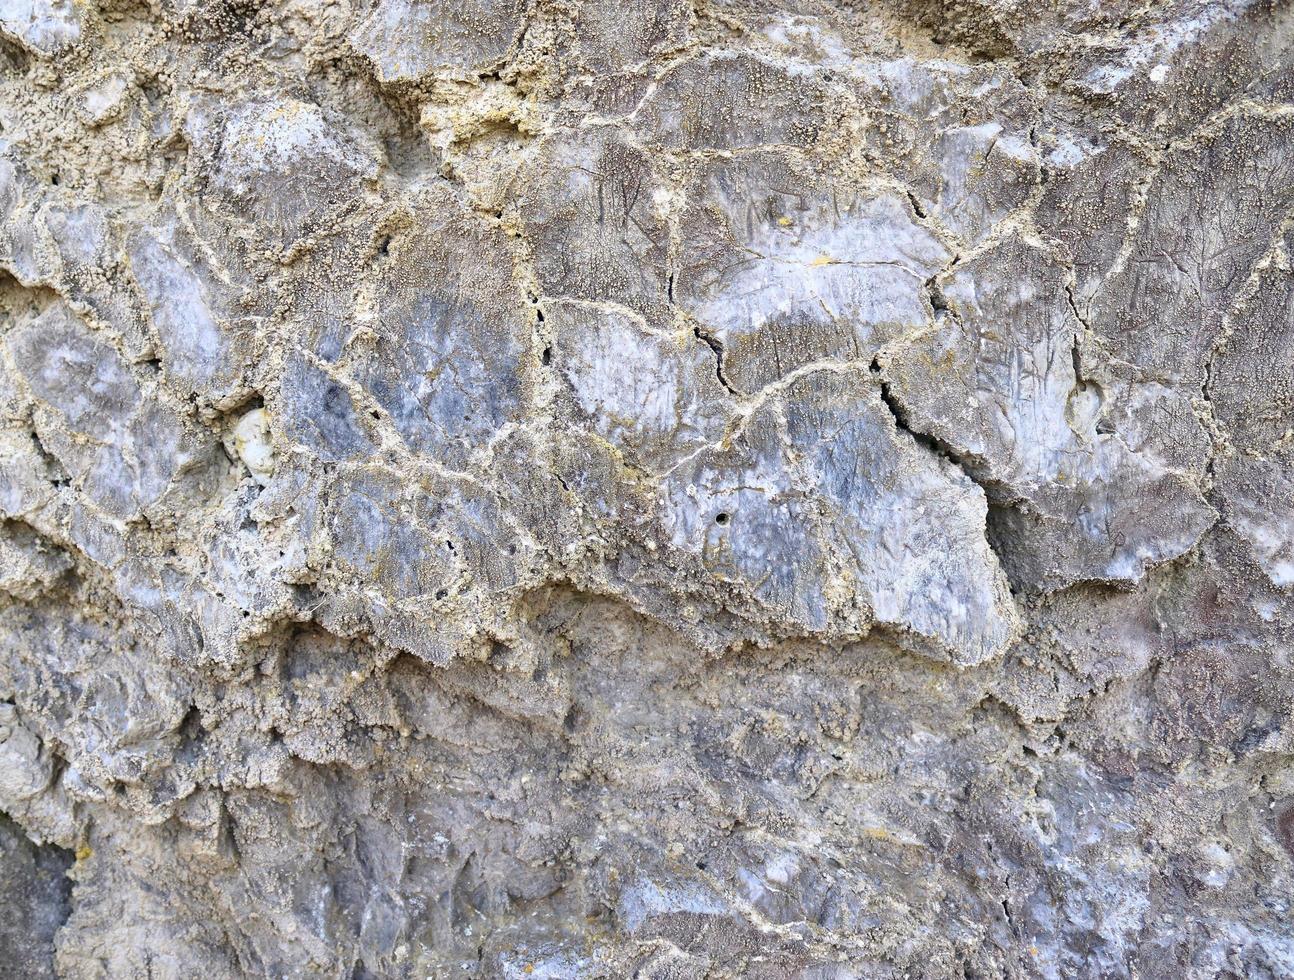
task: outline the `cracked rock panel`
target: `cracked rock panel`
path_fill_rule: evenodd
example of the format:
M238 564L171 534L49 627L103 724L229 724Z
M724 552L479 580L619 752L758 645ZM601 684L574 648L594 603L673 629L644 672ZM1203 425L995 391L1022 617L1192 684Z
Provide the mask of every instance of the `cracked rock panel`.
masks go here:
M210 0L8 0L0 5L0 884L0 975L41 978L466 978L804 980L1294 977L1294 8L1277 0L965 0Z

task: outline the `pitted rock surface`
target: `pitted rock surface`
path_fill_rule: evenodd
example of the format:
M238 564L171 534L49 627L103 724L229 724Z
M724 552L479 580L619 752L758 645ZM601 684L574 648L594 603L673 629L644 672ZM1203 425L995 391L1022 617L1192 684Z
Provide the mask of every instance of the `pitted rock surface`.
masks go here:
M1289 977L1294 956L1294 9L1279 0L872 0L211 0L8 0L0 5L0 882L0 974L25 977L652 978Z

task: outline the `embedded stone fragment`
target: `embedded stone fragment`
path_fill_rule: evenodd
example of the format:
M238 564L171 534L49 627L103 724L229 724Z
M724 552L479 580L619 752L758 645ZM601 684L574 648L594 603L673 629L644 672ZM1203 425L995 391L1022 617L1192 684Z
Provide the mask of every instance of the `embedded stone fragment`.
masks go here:
M20 156L9 140L0 138L0 218L4 222L0 227L0 258L6 270L21 281L36 282L45 270L46 264L38 250L34 221L39 202L38 185L28 172Z
M1170 150L1146 193L1145 210L1120 271L1110 277L1092 302L1087 316L1114 356L1138 367L1149 380L1198 385L1204 381L1204 362L1222 327L1223 315L1240 298L1239 290L1275 242L1284 216L1294 203L1294 117L1249 115L1241 111L1219 122L1196 142Z
M130 269L147 305L150 319L159 339L162 366L170 378L184 389L218 402L241 391L254 354L256 323L240 308L241 290L223 280L217 267L176 217L137 231L129 242Z
M812 522L809 501L803 499L805 490L787 465L787 457L778 437L780 427L777 412L770 407L755 412L737 437L728 446L703 452L670 473L664 482L659 523L666 541L674 549L697 556L707 576L733 585L768 610L764 615L795 630L820 631L828 628L833 603L848 600L851 589L842 596L828 594L828 554ZM860 615L867 617L867 599L862 597Z
M1038 205L1040 221L1048 234L1059 239L1069 252L1074 274L1074 301L1078 310L1086 315L1090 299L1113 268L1119 263L1122 246L1129 233L1129 220L1133 214L1139 186L1145 179L1149 164L1144 152L1121 142L1092 142L1084 132L1062 131L1050 136L1042 160L1048 176Z
M591 127L579 132L560 131L547 137L515 185L515 206L535 255L536 276L545 295L618 303L650 316L663 314L669 303L669 229L662 208L669 203L670 193L647 155L612 127Z
M1026 133L1006 131L998 122L987 122L972 126L952 126L943 130L939 137L937 193L929 203L931 211L943 224L970 244L978 244L1015 208L1023 204L1032 192L1038 165L1037 154Z
M690 4L684 0L652 0L627 6L612 0L580 0L573 14L574 30L572 60L578 58L593 72L600 74L633 66L682 46L686 42L694 15Z
M546 325L554 340L548 355L552 366L569 386L572 409L589 428L635 463L653 471L663 470L722 438L733 406L719 376L717 354L683 324L671 331L654 331L628 312L575 302L546 303Z
M256 226L267 243L283 251L311 236L326 232L354 207L354 203L377 176L377 151L339 122L328 118L317 105L297 99L271 96L230 104L208 99L197 102L185 121L185 131L205 165L195 176L233 214L249 209L256 215Z
M925 327L931 315L923 284L952 258L937 239L918 223L907 201L893 192L868 192L843 179L807 173L780 155L760 154L715 161L687 188L687 206L681 218L682 257L673 287L674 300L721 349L724 374L739 391L750 393L820 359L869 362L887 342Z
M1135 12L1142 16L1127 18L1137 26L1122 33L1114 43L1085 50L1067 70L1074 91L1105 105L1122 126L1135 128L1161 142L1192 131L1200 120L1249 92L1262 97L1273 91L1289 98L1292 69L1282 9L1258 0L1233 0L1219 4L1201 0L1180 0Z
M48 590L74 564L67 555L27 527L17 522L4 522L0 527L0 590L20 599L32 600Z
M48 504L56 494L54 482L66 476L58 462L47 453L32 432L13 429L0 430L0 458L4 459L6 465L0 467L0 516L11 518L22 517Z
M114 73L96 81L82 90L79 94L77 109L78 116L89 126L97 127L113 121L119 117L124 110L128 94L132 87L132 80L124 74Z
M373 454L377 444L355 403L354 396L335 376L303 353L292 352L287 355L278 396L270 405L286 439L299 444L312 455L323 461L362 460Z
M4 763L0 768L0 800L8 809L44 791L53 777L53 765L39 738L23 725L13 703L0 703L0 756Z
M636 129L644 141L671 148L727 150L774 145L811 146L829 120L825 109L827 87L810 72L791 70L746 52L722 52L686 61L662 75L636 114Z
M51 263L48 281L57 285L70 302L84 304L91 316L121 337L127 353L133 360L141 357L152 348L143 326L144 317L132 292L118 277L122 242L119 232L107 210L97 205L46 206L37 217L36 225L52 245L47 254Z
M81 33L81 21L74 0L11 0L0 13L0 33L13 39L35 53L48 56L56 53L77 41Z
M378 0L369 13L353 27L349 38L358 51L370 59L379 78L385 82L417 80L433 72L443 72L460 77L473 77L501 62L521 33L528 12L525 2L515 0Z
M1036 244L1015 235L936 280L942 311L934 328L885 356L885 375L908 424L947 445L986 486L999 506L996 540L1011 555L1008 563L1023 582L1052 590L1085 579L1137 581L1147 568L1188 551L1213 522L1214 514L1193 482L1149 452L1138 452L1106 424L1105 388L1083 370L1084 329L1070 303L1068 272Z
M999 547L1014 580L1026 587L1053 591L1086 580L1131 584L1141 580L1150 568L1188 553L1214 524L1217 515L1192 480L1129 451L1116 437L1100 438L1094 450L1074 457L1064 480L1046 486L1023 501L994 511L990 536Z
M210 459L211 441L188 429L174 411L149 392L145 392L114 349L92 333L64 307L57 305L10 333L6 340L11 357L38 403L37 421L43 444L71 474L74 484L108 514L125 520L153 504L185 473L200 471Z
M1294 510L1290 506L1294 460L1294 284L1289 269L1292 236L1286 231L1275 259L1258 273L1250 295L1231 312L1223 340L1210 358L1205 391L1215 419L1226 433L1226 455L1214 465L1223 519L1234 529L1274 585L1287 589L1294 584Z
M1218 465L1217 480L1224 496L1222 508L1224 519L1248 545L1256 561L1274 585L1287 589L1294 587L1294 509L1290 503L1294 489L1294 461L1287 452L1273 459L1254 458L1247 455L1238 455Z
M697 555L708 574L750 593L781 628L826 634L861 635L872 621L892 628L919 649L958 664L975 664L997 655L1013 637L1016 619L1004 577L983 535L987 508L982 492L965 476L898 429L868 372L824 370L798 378L769 406L757 410L727 448L706 451L668 475L660 522L670 546Z
M971 247L985 240L1010 214L1029 200L1041 175L1037 147L1037 111L1030 92L1014 74L990 64L978 68L942 61L919 62L909 58L867 60L853 65L853 90L862 107L861 156L868 167L878 167L904 185L918 206L933 222Z
M503 235L483 224L451 195L439 190L419 202L425 218L392 235L364 290L357 312L372 333L354 357L351 373L381 407L411 453L424 454L446 466L459 470L505 426L521 420L531 369L532 325L537 315L517 284L511 282L514 255Z
M43 201L43 190L21 148L0 138L0 261L23 285L52 287L79 311L119 337L125 353L132 360L144 359L152 352L153 344L147 335L144 312L129 282L119 274L122 264L122 236L112 213L99 202L80 201L61 195L54 200Z
M1043 249L1015 235L999 245L959 265L934 282L936 302L942 307L933 327L908 342L900 341L885 360L886 374L911 426L954 447L991 481L1025 495L1057 479L1071 454L1081 452L1080 441L1095 439L1102 398L1099 387L1088 388L1079 371L1081 326L1066 302L1066 269Z
M108 210L98 203L78 201L62 196L46 202L44 190L20 146L0 137L0 261L17 280L28 286L44 285L56 287L69 302L79 304L121 336L132 356L142 352L149 346L142 335L139 312L128 287L116 274L120 261L120 240Z
M1206 390L1214 415L1225 428L1230 443L1241 453L1263 456L1286 455L1294 446L1294 283L1289 265L1294 258L1294 233L1286 231L1280 240L1283 253L1258 272L1251 293L1229 315L1226 333L1209 364Z

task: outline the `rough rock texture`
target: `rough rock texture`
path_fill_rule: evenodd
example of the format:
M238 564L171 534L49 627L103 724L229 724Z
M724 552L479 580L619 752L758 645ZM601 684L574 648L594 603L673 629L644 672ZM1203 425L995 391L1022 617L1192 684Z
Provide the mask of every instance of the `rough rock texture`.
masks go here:
M653 978L1290 977L1294 956L1294 7L1277 0L0 0L0 942L0 975L82 978L377 977Z

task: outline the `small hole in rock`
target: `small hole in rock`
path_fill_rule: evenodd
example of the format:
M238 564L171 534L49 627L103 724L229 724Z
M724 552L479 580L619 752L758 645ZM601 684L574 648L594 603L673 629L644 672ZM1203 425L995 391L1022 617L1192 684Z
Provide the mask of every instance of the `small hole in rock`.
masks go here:
M715 523L719 525L727 525L730 520L730 515L725 512L721 512L715 516Z

